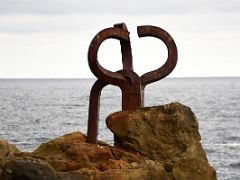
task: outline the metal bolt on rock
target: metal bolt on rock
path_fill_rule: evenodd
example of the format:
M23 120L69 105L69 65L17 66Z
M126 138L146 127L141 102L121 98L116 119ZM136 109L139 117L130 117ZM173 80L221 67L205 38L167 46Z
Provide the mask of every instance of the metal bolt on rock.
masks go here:
M100 98L101 92L104 87L109 84L114 85L120 87L122 94L122 110L129 110L144 106L144 90L145 86L149 84L157 81L165 77L171 73L175 67L177 63L177 48L175 43L173 39L168 32L158 27L149 25L139 26L137 28L137 32L139 37L146 37L148 36L157 38L161 40L165 43L168 51L168 57L165 63L160 67L152 71L146 73L140 76L133 70L132 53L131 48L131 44L129 34L127 27L124 23L119 24L115 24L114 27L107 28L99 32L93 39L90 44L88 52L88 60L89 66L93 74L98 78L92 87L90 94L89 107L88 123L87 138L87 142L91 143L96 144L97 140ZM112 38L120 41L122 57L122 61L123 67L121 70L114 72L106 69L99 64L97 56L100 45L106 40ZM115 136L114 139L116 146L119 142Z

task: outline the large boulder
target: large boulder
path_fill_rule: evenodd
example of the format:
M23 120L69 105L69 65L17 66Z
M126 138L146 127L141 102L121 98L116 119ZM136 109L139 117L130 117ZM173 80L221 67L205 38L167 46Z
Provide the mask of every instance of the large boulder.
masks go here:
M201 145L200 141L201 137L198 131L198 123L196 117L189 107L187 107L179 103L172 103L166 105L160 106L140 108L133 110L118 112L111 114L107 119L107 125L117 138L122 145L128 149L132 149L153 160L160 162L164 165L165 169L172 173L176 179L188 179L185 177L194 177L194 179L216 179L216 174L214 169L209 164L206 157L206 154Z

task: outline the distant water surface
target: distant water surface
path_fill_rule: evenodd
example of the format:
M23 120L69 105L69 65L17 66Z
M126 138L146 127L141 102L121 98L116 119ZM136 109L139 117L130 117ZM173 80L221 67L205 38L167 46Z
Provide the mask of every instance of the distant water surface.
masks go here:
M30 151L34 150L37 146L57 136L76 131L81 131L86 133L88 112L89 94L91 87L94 82L94 79L0 79L0 139L5 139L17 145L21 150ZM145 106L159 105L177 101L191 107L198 119L203 146L207 153L207 156L211 164L217 171L218 179L230 179L234 180L240 179L240 78L168 78L148 86L145 91ZM110 131L106 128L105 121L106 116L113 112L121 110L121 92L118 87L108 86L103 90L101 98L99 139L112 143L113 137Z

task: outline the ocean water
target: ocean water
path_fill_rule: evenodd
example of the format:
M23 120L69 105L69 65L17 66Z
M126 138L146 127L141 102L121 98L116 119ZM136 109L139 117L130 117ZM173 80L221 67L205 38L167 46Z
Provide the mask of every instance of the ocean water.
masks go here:
M5 139L12 143L16 144L19 149L26 151L32 151L39 145L54 137L75 131L81 131L86 133L88 112L89 94L91 87L95 80L87 79L0 79L0 139ZM240 179L240 78L168 78L147 86L145 93L145 106L159 105L177 101L191 107L199 122L200 133L202 138L201 141L206 151L209 162L216 169L217 173L218 179L228 179L235 180ZM101 98L99 139L112 143L113 139L112 133L106 128L105 121L106 116L113 112L121 110L121 92L118 87L110 86L106 86L102 92Z

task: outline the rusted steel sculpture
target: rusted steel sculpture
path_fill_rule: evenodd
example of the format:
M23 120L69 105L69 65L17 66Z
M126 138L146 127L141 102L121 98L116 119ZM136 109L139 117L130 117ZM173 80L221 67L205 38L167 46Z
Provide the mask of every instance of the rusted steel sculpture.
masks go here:
M95 144L97 142L99 109L100 99L101 92L104 87L109 84L119 86L122 92L122 109L125 110L135 109L135 108L144 106L144 90L145 86L149 84L157 81L165 77L172 72L176 65L177 61L177 48L175 43L172 37L164 30L158 27L146 25L147 26L137 26L137 32L139 37L144 37L149 36L157 38L163 41L167 47L168 51L168 56L167 60L164 65L157 69L146 73L140 76L133 71L132 54L129 33L126 26L123 22L122 24L115 24L114 27L108 28L101 31L95 36L90 44L88 54L88 61L90 68L92 72L98 79L94 84L92 88L90 93L89 110L88 125L87 138L87 142ZM122 57L123 69L116 72L109 71L100 65L97 58L98 50L100 46L103 41L110 38L116 39L120 41ZM116 146L119 143L116 137L114 137L115 142Z

